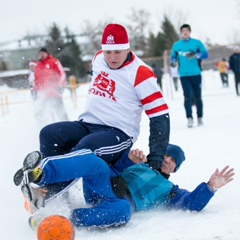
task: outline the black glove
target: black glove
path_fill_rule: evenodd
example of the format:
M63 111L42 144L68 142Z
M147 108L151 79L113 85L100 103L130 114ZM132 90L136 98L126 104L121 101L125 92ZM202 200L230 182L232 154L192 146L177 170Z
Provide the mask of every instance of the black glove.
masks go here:
M189 59L196 57L196 54L194 52L190 52L186 54L186 57Z
M174 61L170 63L170 66L174 68L177 66L176 62Z
M154 160L149 160L148 163L151 169L156 170L156 169L160 169L162 165L162 162Z

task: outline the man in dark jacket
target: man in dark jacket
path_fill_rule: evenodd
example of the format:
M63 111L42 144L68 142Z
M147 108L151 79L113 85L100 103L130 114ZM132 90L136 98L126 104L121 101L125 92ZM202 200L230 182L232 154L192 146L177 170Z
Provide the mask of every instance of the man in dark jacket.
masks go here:
M235 80L235 85L237 96L239 96L240 94L240 48L239 46L235 46L234 49L234 53L230 56L229 61L229 66L232 71L233 71Z
M208 182L199 184L196 189L191 192L180 188L168 180L169 174L177 171L185 159L184 151L178 146L169 143L167 149L162 167L157 170L153 170L149 165L144 163L146 159L142 151L137 150L133 150L126 154L114 165L109 167L104 161L89 150L85 149L70 153L62 156L48 157L42 160L37 168L22 171L21 183L22 189L30 183L34 183L41 188L43 188L50 184L60 184L67 181L82 178L84 186L84 195L86 203L91 204L92 208L77 208L72 210L70 218L75 227L90 226L108 227L126 224L131 218L132 212L137 211L148 210L160 207L180 209L194 211L200 211L206 206L217 190L228 183L233 180L234 170L227 166L222 171L216 170L210 178ZM30 222L33 226L38 221L33 217ZM17 172L18 178L21 174L21 169Z

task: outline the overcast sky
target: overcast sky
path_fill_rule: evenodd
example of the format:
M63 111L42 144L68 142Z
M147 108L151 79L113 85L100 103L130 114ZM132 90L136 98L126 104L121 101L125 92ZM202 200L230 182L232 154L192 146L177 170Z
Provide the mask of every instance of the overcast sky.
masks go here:
M199 1L187 0L124 0L119 1L111 0L90 0L86 1L74 0L63 1L55 0L43 0L39 1L23 0L0 0L1 7L0 22L1 30L0 39L0 43L7 41L16 40L21 38L28 34L47 34L47 29L54 22L63 29L68 26L71 31L75 33L79 33L84 22L84 20L88 20L94 23L112 18L116 22L123 24L130 22L126 19L131 12L131 7L137 10L144 9L150 13L150 20L153 32L158 32L164 13L170 14L172 20L174 13L176 21L180 19L190 24L192 28L192 37L196 37L205 42L208 37L212 43L226 44L233 43L237 39L233 37L239 35L240 15L240 8L237 9L238 1L240 5L240 0L203 0Z

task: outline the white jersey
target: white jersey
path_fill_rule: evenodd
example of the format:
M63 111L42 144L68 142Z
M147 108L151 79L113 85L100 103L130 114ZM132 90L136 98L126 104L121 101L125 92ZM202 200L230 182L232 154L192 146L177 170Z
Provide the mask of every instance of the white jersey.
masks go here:
M120 69L110 69L104 59L103 52L99 51L95 56L92 62L92 69L93 73L90 85L88 98L85 110L78 118L86 122L111 126L120 129L133 139L133 143L135 142L139 134L141 117L143 109L149 118L162 115L168 113L168 107L163 98L162 94L159 90L155 76L151 69L141 60L136 55L132 54L132 58L130 62L126 62Z

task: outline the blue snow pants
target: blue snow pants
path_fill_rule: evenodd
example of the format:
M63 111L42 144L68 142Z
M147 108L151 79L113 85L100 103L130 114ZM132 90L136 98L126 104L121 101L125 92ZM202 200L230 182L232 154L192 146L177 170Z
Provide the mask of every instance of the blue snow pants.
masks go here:
M82 177L84 186L84 195L86 202L91 204L92 208L79 208L72 211L70 219L75 227L89 226L94 226L103 227L116 226L127 223L130 219L132 214L132 208L130 202L125 199L120 199L116 197L112 189L110 178L110 169L106 162L104 161L89 150L84 149L63 155L53 157L49 157L42 160L39 167L43 169L42 180L37 184L42 187L50 184L63 182Z
M203 105L201 93L202 87L202 79L201 75L197 75L195 76L188 76L180 77L181 82L183 90L184 98L184 105L186 113L186 117L189 118L193 118L192 113L192 109L193 101L194 99L197 110L197 117L200 118L203 116Z
M123 153L131 149L132 143L131 137L127 135L122 131L116 128L111 127L97 124L86 123L82 121L69 121L67 122L59 122L48 125L43 128L40 132L40 150L44 158L50 156L62 155L70 152L82 149L91 149L95 154L99 156L103 159L108 163L115 161L120 158Z

